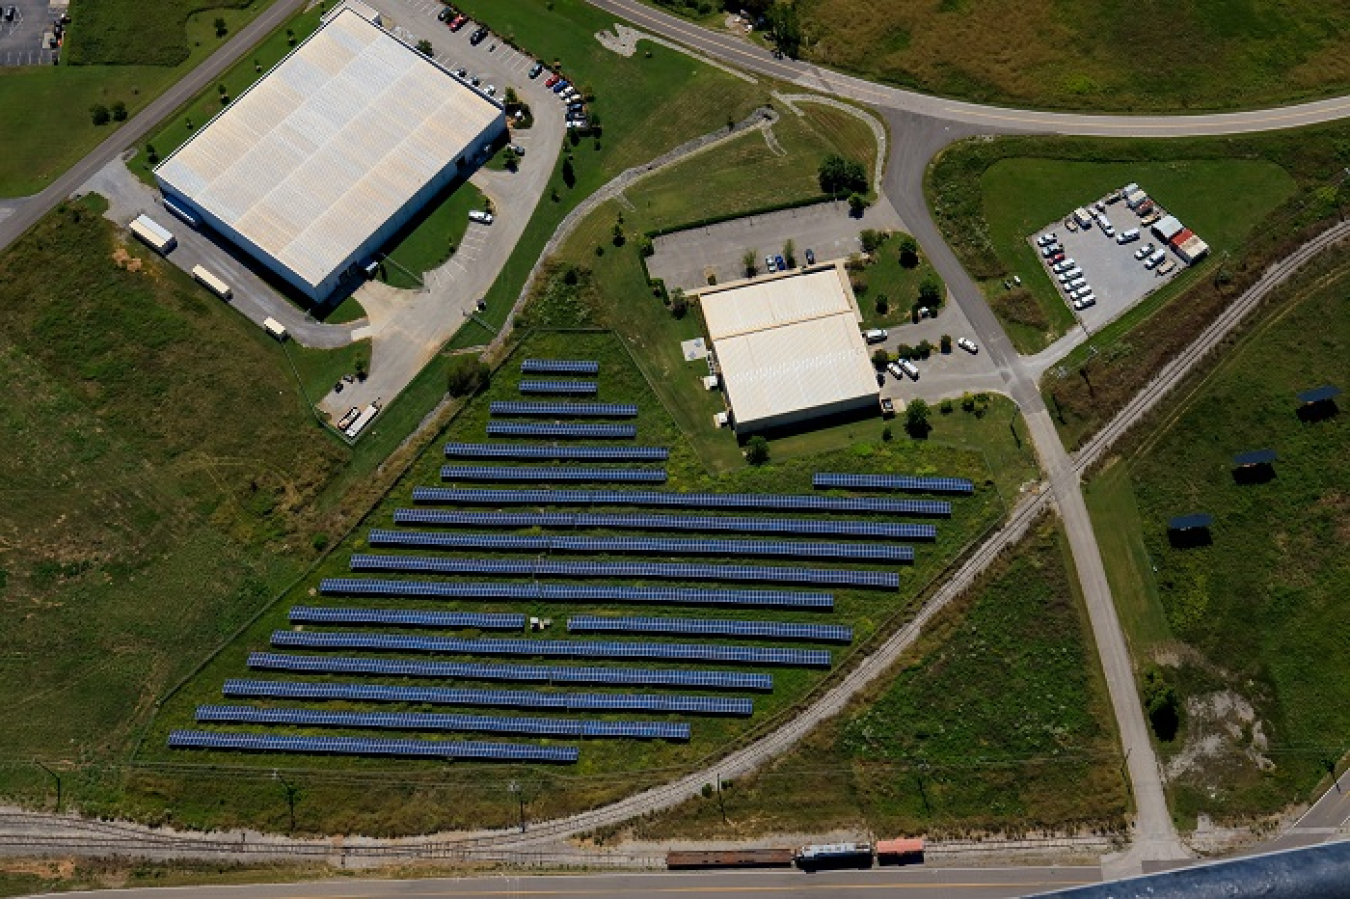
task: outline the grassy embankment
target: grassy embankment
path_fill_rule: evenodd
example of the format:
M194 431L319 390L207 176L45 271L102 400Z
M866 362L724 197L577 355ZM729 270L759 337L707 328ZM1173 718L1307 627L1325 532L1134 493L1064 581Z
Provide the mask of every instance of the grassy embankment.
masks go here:
M881 837L902 833L955 836L978 833L1068 832L1123 829L1128 802L1110 707L1066 542L1055 522L1042 522L929 626L896 668L796 748L763 771L722 788L722 794L693 799L667 813L636 823L631 834L638 838L714 837L732 838L845 829Z
M1307 797L1350 743L1350 716L1342 699L1350 685L1350 661L1337 625L1350 611L1350 497L1345 413L1322 422L1301 422L1295 393L1327 382L1343 385L1350 348L1350 320L1344 300L1350 287L1350 252L1329 253L1275 299L1258 323L1247 328L1220 360L1199 374L1124 447L1123 457L1092 478L1087 496L1102 545L1109 581L1139 666L1159 666L1178 693L1184 710L1178 737L1160 745L1174 812L1183 826L1192 827L1199 812L1221 821L1237 821L1276 812ZM1181 549L1170 544L1165 525L1172 516L1194 511L1213 513L1212 545ZM1280 454L1271 481L1240 484L1230 459L1238 451L1268 447Z
M319 578L347 572L347 550L362 551L365 526L387 526L394 508L408 505L412 486L436 483L443 457L437 440L344 547L299 584L167 703L143 741L126 798L102 811L122 811L197 826L284 826L286 802L269 772L280 766L305 792L297 811L301 829L389 834L510 824L518 813L508 785L513 779L523 785L530 820L549 818L622 796L635 788L664 780L770 723L824 678L824 672L787 668L775 670L775 691L759 696L751 720L694 718L693 738L687 745L601 740L585 742L579 764L558 769L407 762L394 765L378 760L201 755L167 751L163 742L169 729L189 724L195 705L219 701L223 679L246 675L246 653L266 648L270 631L286 627L286 611L295 604L408 607L407 600L323 600L314 594ZM855 627L855 648L908 608L920 590L973 538L1003 516L1004 495L1032 473L1029 457L994 467L977 451L911 440L882 441L871 433L849 448L712 477L654 396L620 341L610 332L535 332L497 373L486 393L473 401L442 436L451 440L482 440L490 399L518 397L519 357L581 356L601 361L601 398L640 405L638 443L671 446L668 489L749 492L811 492L810 476L816 470L945 472L973 476L980 488L974 498L956 501L954 518L940 523L937 543L919 545L916 565L903 567L901 593L847 589L836 591L836 610L826 618ZM418 608L514 611L554 619L554 637L571 613L639 613L628 607L580 603L557 606L420 600ZM971 418L972 441L997 442L1007 430L1003 420ZM800 620L801 614L687 609L687 615ZM837 668L851 650L837 649Z
M75 5L61 65L0 69L0 133L5 134L5 152L0 155L0 197L22 196L38 192L108 136L118 123L94 126L88 109L95 104L125 103L130 117L205 59L269 5L267 1L202 3L185 0L155 0L149 3L130 3L123 0L91 0ZM219 38L213 24L218 16L226 21L227 33Z
M0 422L9 460L3 480L8 500L0 513L3 608L0 642L12 649L0 662L7 698L0 725L0 792L13 797L39 796L49 781L30 759L65 768L68 801L77 805L121 788L115 765L123 761L155 698L307 566L316 555L313 545L327 526L311 504L349 455L315 426L276 343L100 217L101 206L93 199L53 212L0 259L0 366L17 397Z

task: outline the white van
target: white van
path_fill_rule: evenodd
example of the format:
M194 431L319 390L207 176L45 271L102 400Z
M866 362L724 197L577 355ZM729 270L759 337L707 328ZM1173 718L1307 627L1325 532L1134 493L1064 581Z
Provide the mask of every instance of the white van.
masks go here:
M1147 269L1153 269L1162 263L1166 258L1166 251L1163 249L1159 249L1144 262Z
M471 210L468 214L469 219L474 222L484 224L491 224L493 220L492 214L481 210Z
M1117 243L1122 245L1140 239L1140 230L1137 228L1134 228L1121 232L1116 238Z
M917 381L920 377L918 369L907 359L898 359L898 365L912 380Z
M873 329L864 332L864 336L866 343L871 344L882 343L888 338L888 332L883 329Z

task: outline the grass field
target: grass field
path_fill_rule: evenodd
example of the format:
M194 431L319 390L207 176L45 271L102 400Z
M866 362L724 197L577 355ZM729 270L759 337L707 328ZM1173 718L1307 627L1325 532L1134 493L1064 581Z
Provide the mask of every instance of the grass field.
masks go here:
M1176 686L1186 709L1179 738L1162 746L1174 811L1185 826L1193 826L1198 812L1226 822L1267 814L1306 797L1350 742L1350 717L1341 698L1350 687L1350 661L1335 622L1344 619L1350 599L1348 464L1345 413L1325 421L1304 423L1296 416L1296 392L1326 382L1343 384L1350 345L1350 318L1341 313L1350 281L1350 254L1342 249L1301 276L1203 377L1197 377L1126 446L1124 458L1093 478L1087 498L1100 536L1109 579L1139 665L1158 664ZM1170 516L1201 510L1215 515L1211 545L1184 549L1172 546L1164 529ZM1234 452L1266 446L1280 454L1272 481L1241 485L1231 472Z
M253 0L208 0L204 6L201 0L97 0L77 0L72 11L72 22L62 51L66 62L78 66L123 65L174 67L187 61L191 54L191 44L205 43L202 35L191 33L183 25L191 16L201 20L203 12L210 12L205 18L212 39L217 40L214 20L218 17L225 20L227 32L231 22L224 14L225 9L241 9L249 7Z
M912 268L901 266L899 259L899 246L904 235L896 233L889 236L873 255L873 261L853 278L855 292L863 317L862 328L900 328L903 335L903 325L912 322L911 310L919 301L919 287L927 278L936 281L945 299L946 293L942 280L929 262L920 254L919 264ZM862 293L858 291L859 282L866 286ZM882 312L882 297L886 311Z
M0 258L0 368L16 397L0 420L8 461L0 481L7 499L1 514L0 583L4 583L0 673L9 695L0 719L0 755L14 763L0 766L0 793L25 797L47 778L27 760L90 766L66 779L70 796L113 788L117 778L100 767L122 761L156 696L301 571L313 557L311 501L343 464L348 451L315 427L277 344L219 302L211 301L183 274L114 230L92 200L54 211ZM113 259L122 250L142 268L134 273Z
M317 579L347 571L347 551L362 549L364 526L353 539L303 581L164 706L142 744L130 786L118 809L199 826L246 823L271 828L281 827L285 809L270 771L279 765L304 786L306 796L297 811L300 829L393 834L510 823L518 812L506 783L514 779L525 784L530 819L566 813L663 779L746 734L744 721L695 718L693 739L687 744L639 744L621 741L586 741L580 763L558 770L407 763L396 766L370 761L185 754L163 748L167 730L188 724L195 704L219 701L222 680L246 675L245 655L266 647L269 632L285 625L285 614L292 604L314 604ZM822 467L859 471L936 471L973 476L980 487L973 498L958 501L954 519L940 523L937 543L919 546L917 564L903 568L901 594L844 589L836 592L836 611L827 618L856 627L855 647L908 607L909 601L964 544L1003 515L1003 503L984 455L931 442L869 440L848 449L781 461L760 469L744 467L724 476L711 476L651 392L618 338L609 332L554 332L536 331L499 370L490 387L454 420L444 439L482 440L488 400L517 396L518 360L526 356L596 358L601 364L602 399L640 404L638 443L671 446L669 490L810 492L810 472ZM775 671L775 691L758 696L750 727L763 727L821 679L822 672L786 668ZM387 526L394 508L408 505L411 486L438 482L437 470L444 460L438 439L366 522L368 526ZM555 638L571 612L619 612L620 607L579 604L565 606L455 603L419 600L418 608L517 611L554 620ZM683 614L799 620L802 616L770 611L737 614L690 609ZM338 605L407 607L407 601L337 600ZM171 776L161 765L192 766L187 776ZM839 665L849 650L836 650Z
M698 798L634 825L634 837L666 840L679 837L732 838L844 829L881 838L904 834L926 834L932 837L1035 831L1122 830L1128 803L1109 704L1074 575L1068 547L1056 523L1046 520L981 578L973 589L941 614L894 670L796 748L763 771L723 789L723 797Z
M469 182L458 182L450 187L449 191L436 198L407 226L391 238L387 248L387 258L381 267L381 280L395 287L410 289L420 286L420 282L407 273L419 276L443 263L452 255L452 248L458 248L467 229L469 210L483 209L484 195Z
M798 6L807 40L803 54L807 59L869 78L927 92L1004 105L1112 111L1174 111L1275 105L1343 91L1350 85L1350 10L1332 0L1313 0L1293 5L1272 0L1194 3L1180 8L1142 7L1096 0L1071 4L1029 3L1012 8L996 0L950 0L940 3L906 0L880 5L862 0L805 0Z

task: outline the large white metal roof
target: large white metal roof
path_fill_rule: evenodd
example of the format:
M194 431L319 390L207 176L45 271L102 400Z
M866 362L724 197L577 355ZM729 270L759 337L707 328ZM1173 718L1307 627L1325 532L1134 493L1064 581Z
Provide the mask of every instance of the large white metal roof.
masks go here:
M832 268L807 274L798 274L701 295L700 302L722 376L738 426L879 395L875 374L842 273Z
M435 63L348 8L335 16L155 169L160 178L308 282L316 286L474 141L503 112L499 106L461 83Z

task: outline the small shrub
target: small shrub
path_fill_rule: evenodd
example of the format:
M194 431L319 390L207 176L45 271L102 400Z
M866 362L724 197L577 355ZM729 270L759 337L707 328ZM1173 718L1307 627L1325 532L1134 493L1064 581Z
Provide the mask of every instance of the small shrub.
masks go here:
M912 236L906 235L901 239L899 247L899 261L901 266L908 269L914 269L919 263L919 247L917 242Z
M222 38L228 33L227 25L223 17L216 17L214 20L213 25L215 32L216 38Z
M951 398L946 398L941 401L939 408L942 414L948 414L952 413L954 409L954 405Z
M885 293L879 293L875 300L875 310L878 315L886 315L889 311L889 299Z
M474 394L486 384L490 376L490 370L486 363L473 356L459 356L450 363L447 375L447 392L453 397L462 397Z
M869 204L865 196L860 193L853 193L848 197L848 202L851 214L856 217L861 217Z
M328 536L321 532L315 534L312 539L311 544L314 550L321 552L328 546L329 542Z
M943 334L940 339L940 349L943 354L949 354L952 350L953 340L951 335Z
M893 431L891 426L888 425L883 428L881 435L882 442L891 442L893 439Z
M749 438L746 447L746 460L753 465L762 465L768 462L770 458L770 450L768 442L764 437L759 435Z
M102 104L94 104L89 109L91 120L95 126L102 126L107 124L111 118L110 112L106 106Z
M112 120L119 122L125 121L128 117L128 111L126 105L123 101L118 100L112 103L110 110Z
M860 234L860 242L864 252L870 254L876 251L885 240L886 235L883 233L874 229L864 229Z
M875 368L879 370L885 368L890 361L889 353L884 348L879 348L872 354L872 362Z
M930 409L925 400L917 398L910 401L907 406L905 426L907 433L916 438L925 438L931 429L929 422Z
M920 359L928 359L931 355L933 350L933 346L928 340L924 339L914 348Z

